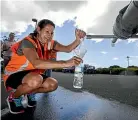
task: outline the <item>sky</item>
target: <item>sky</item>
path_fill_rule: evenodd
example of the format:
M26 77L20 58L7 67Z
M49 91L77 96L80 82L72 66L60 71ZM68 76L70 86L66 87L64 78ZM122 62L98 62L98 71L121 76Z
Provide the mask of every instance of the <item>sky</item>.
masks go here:
M108 34L111 35L113 34L112 29L113 25L118 14L121 9L130 3L130 1L101 0L95 1L97 0L74 1L40 1L28 0L24 1L20 0L2 0L1 3L1 27L0 25L1 31L1 40L4 35L8 36L8 33L12 31L16 33L17 38L21 39L26 36L34 30L35 24L32 20L32 18L37 18L38 20L45 19L49 19L53 21L56 25L54 37L55 41L56 40L62 44L67 45L71 43L75 40L75 28L79 28L87 32L87 34L104 35ZM115 47L111 47L111 39L105 39L84 39L83 45L87 50L87 52L83 59L84 64L89 64L95 66L96 68L101 67L108 67L112 65L118 65L122 67L127 67L127 56L130 56L130 65L134 65L138 66L138 39L134 39L122 40L116 43ZM71 58L74 54L74 52L68 53L60 53L59 51L57 59L60 60L67 60Z

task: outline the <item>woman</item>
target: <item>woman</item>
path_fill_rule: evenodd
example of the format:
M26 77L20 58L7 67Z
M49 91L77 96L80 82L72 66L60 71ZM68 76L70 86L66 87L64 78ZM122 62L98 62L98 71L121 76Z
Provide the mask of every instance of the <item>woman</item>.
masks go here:
M1 51L3 52L4 63L4 67L7 65L9 60L10 60L11 54L11 49L10 49L13 44L15 43L14 38L15 38L15 34L11 32L9 35L9 37L7 41L3 41L5 42L3 43Z
M35 97L34 94L37 93L45 93L53 91L57 89L58 85L57 81L54 78L45 76L43 74L46 68L47 69L48 69L70 67L80 64L82 61L79 57L74 57L66 61L60 60L62 61L56 61L50 60L52 56L51 54L53 50L55 51L66 52L70 52L77 47L80 43L80 39L85 37L85 32L77 29L76 30L75 32L76 38L73 43L67 46L65 46L53 40L52 39L54 34L55 24L51 21L46 19L42 19L38 24L36 29L33 33L26 37L21 41L12 46L12 55L11 59L5 69L5 72L4 79L7 90L10 88L15 89L15 91L10 93L10 94L7 99L7 102L11 113L16 114L24 112L24 109L21 103L22 99L21 95L26 95L28 99L28 107L32 107L36 105Z

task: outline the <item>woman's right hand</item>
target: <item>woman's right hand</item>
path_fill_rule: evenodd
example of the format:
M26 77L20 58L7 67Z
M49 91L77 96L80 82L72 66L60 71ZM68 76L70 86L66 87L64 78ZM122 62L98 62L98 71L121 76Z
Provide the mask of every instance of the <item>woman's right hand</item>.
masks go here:
M82 61L82 59L78 57L74 56L74 57L66 61L67 67L78 66Z

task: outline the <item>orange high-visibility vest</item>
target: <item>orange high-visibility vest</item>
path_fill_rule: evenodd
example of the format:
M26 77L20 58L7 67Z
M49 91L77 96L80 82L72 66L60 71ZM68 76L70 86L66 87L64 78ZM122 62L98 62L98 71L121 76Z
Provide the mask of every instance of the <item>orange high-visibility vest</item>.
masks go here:
M31 70L34 72L41 74L46 70L42 69L35 69L34 67L27 59L24 55L19 56L17 53L17 50L19 46L21 41L20 41L16 43L11 47L12 53L11 59L5 69L3 77L4 83L5 83L8 77L12 74L16 73L20 71ZM54 40L51 40L51 44L50 48L51 50L48 50L47 44L44 45L44 55L43 55L40 43L39 42L37 39L34 40L29 36L26 37L22 40L27 40L31 42L35 47L37 52L40 59L47 60L55 57L57 56L51 56L53 55L52 52L53 51L52 48L53 48Z
M50 55L49 55L51 60L56 60L57 56L57 51L53 50L50 51Z

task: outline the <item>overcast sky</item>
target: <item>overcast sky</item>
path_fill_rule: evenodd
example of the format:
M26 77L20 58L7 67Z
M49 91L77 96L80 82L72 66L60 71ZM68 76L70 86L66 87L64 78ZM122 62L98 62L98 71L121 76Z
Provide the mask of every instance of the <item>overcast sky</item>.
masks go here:
M16 0L7 0L1 2L1 17L2 23L1 30L3 31L7 31L16 30L21 32L25 31L27 27L26 26L32 23L31 19L34 18L40 19L45 18L51 19L55 22L57 26L62 26L65 21L68 20L74 20L76 25L81 28L85 29L88 33L99 34L112 34L112 27L116 17L117 16L120 9L127 5L130 1L122 1L100 0L77 1L50 1L52 2L44 1L30 1L28 0L28 2L25 0L24 2L20 0L14 1Z
M24 2L20 0L14 1L16 0L7 0L5 1L1 1L1 32L3 36L5 33L13 31L18 31L20 35L24 35L24 33L29 33L27 32L33 29L27 26L31 26L34 27L34 23L32 22L32 18L36 18L39 20L43 18L51 19L56 25L60 31L64 26L68 26L70 29L72 24L75 27L81 28L87 32L87 34L113 34L112 32L112 28L119 11L120 10L124 7L130 3L130 1L123 1L103 0L95 0L75 1L44 1L24 0ZM138 49L138 44L137 39L129 39L126 44L134 43L134 44ZM109 49L107 50L103 48L103 49L98 52L104 55L108 55L109 53ZM119 56L114 56L111 58L114 62L115 61L119 60ZM93 39L93 41L97 43L102 42L103 39ZM134 50L135 56L132 51L131 57L132 56L134 57L132 58L137 58L136 50L135 52ZM132 49L130 48L126 48L127 50ZM98 63L90 61L93 63L98 64ZM66 24L69 24L72 23L70 26Z

